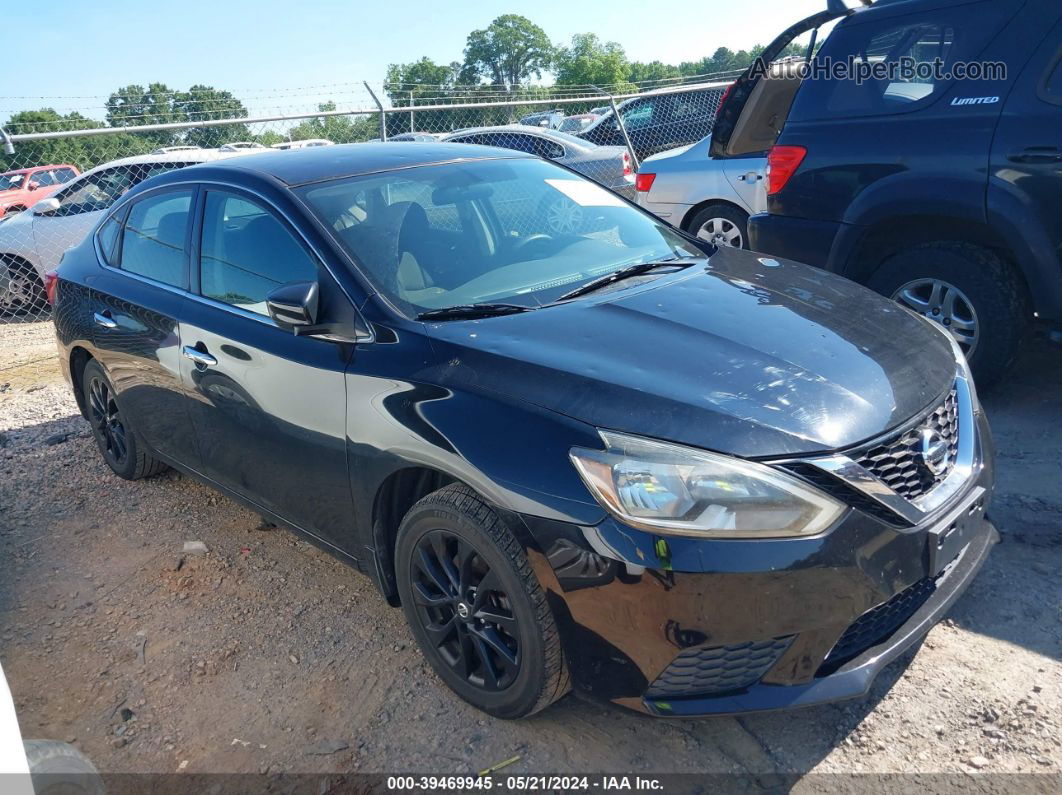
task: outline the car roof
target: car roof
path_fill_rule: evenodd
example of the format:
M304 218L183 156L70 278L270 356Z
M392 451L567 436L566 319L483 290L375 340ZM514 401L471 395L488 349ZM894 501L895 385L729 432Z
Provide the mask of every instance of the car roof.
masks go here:
M397 169L451 162L532 156L502 148L473 146L459 143L423 143L417 146L410 146L402 143L367 142L307 148L299 150L270 150L266 153L244 155L212 164L221 169L230 169L267 175L290 186Z

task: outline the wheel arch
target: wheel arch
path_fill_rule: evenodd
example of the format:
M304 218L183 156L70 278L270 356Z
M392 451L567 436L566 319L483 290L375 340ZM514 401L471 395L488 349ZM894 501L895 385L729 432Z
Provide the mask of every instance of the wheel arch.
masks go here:
M690 231L690 226L698 213L712 205L724 205L734 209L749 217L750 215L748 211L738 203L728 199L716 197L704 200L690 208L683 217L680 227L683 231Z
M1020 268L1016 267L1014 252L1004 239L985 224L974 220L941 214L913 214L885 216L864 229L852 244L841 273L845 276L864 284L889 257L903 250L930 243L953 241L981 246L999 254L1025 283L1025 277ZM896 234L898 228L905 229L902 237Z
M395 471L386 477L377 489L373 502L372 519L372 538L376 580L384 596L390 605L396 607L400 605L395 572L394 558L398 529L403 517L416 502L431 493L453 483L462 482L457 478L441 470L425 466L409 466Z
M81 345L75 345L71 350L68 358L70 370L71 383L75 398L82 417L88 418L86 402L83 387L83 374L88 362L95 359L91 353Z

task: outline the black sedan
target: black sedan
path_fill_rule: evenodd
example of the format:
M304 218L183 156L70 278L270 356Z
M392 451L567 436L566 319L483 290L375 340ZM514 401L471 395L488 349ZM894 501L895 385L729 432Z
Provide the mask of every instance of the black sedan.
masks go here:
M253 156L193 167L148 180L124 196L49 278L62 364L107 465L130 480L174 466L315 542L373 578L385 599L404 610L413 634L440 678L462 697L497 717L524 717L560 698L574 685L596 696L658 715L694 715L789 707L860 695L883 666L928 631L970 582L997 536L984 514L993 485L989 431L963 358L949 336L918 316L838 276L689 238L600 186L560 166L511 151L458 145L379 143ZM577 233L552 233L538 207L557 196L577 207L585 220Z

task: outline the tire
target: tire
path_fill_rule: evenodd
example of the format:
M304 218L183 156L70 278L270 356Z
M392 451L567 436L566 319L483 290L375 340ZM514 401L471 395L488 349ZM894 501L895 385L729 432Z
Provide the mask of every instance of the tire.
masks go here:
M903 250L887 258L871 276L867 284L874 290L903 304L948 327L963 347L978 385L986 388L996 382L1008 371L1031 327L1032 310L1024 284L1013 268L995 252L974 244L959 242L934 242Z
M720 245L749 249L748 225L749 215L739 208L725 203L717 202L708 205L696 213L687 224L686 231L699 238Z
M453 484L426 496L412 507L401 522L396 543L396 570L403 609L415 639L438 676L461 698L491 715L507 719L525 717L545 708L568 692L570 681L558 631L544 594L518 541L486 502L465 485Z
M46 740L28 740L23 743L35 795L105 795L105 789L97 770L88 758L71 745L62 742Z
M147 453L135 430L122 413L114 398L114 389L104 370L96 360L92 359L85 366L82 377L82 391L93 435L101 454L108 465L117 475L128 480L135 480L155 475L166 470L167 466Z
M31 264L19 259L5 260L5 265L8 272L8 286L0 296L0 316L20 316L45 313L49 308L45 288L37 271Z

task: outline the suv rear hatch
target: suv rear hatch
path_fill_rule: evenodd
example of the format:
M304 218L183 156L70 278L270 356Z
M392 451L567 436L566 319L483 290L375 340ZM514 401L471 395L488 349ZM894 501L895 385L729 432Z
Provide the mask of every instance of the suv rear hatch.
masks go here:
M846 6L842 0L829 0L826 10L810 16L789 27L766 47L760 57L736 80L723 99L714 125L710 153L712 158L740 157L765 152L774 144L783 127L801 81L801 64L790 62L773 63L788 46L805 33L813 32L807 55L813 54L819 28L858 10ZM769 69L772 79L764 79ZM870 0L860 0L867 6Z

